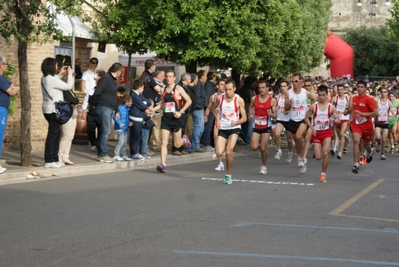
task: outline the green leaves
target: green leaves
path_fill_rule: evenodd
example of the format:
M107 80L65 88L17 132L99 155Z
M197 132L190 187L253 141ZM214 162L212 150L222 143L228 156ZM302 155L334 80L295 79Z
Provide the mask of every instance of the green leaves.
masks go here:
M371 28L361 27L359 28L349 29L344 37L345 41L352 46L354 50L356 50L354 63L355 73L356 76L362 76L366 75L377 76L396 76L399 70L399 46L397 40L388 33L388 28L384 27L375 27Z
M200 65L207 64L221 68L233 67L247 73L254 74L261 72L271 72L276 75L285 75L289 73L300 71L307 71L320 64L322 58L331 4L331 0L230 0L166 0L149 2L145 0L121 0L116 3L105 0L101 0L95 5L103 14L95 18L97 22L96 30L101 35L112 36L109 41L126 50L130 46L130 51L135 52L143 50L155 51L158 57L174 61L181 64L189 64L195 60Z

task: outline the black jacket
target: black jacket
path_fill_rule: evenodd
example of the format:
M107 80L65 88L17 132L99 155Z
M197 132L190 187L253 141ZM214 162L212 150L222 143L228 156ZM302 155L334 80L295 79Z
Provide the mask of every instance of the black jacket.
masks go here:
M102 106L107 107L112 109L116 112L118 111L117 94L117 89L116 78L112 76L112 74L108 72L109 73L104 74L98 82L98 84L95 88L95 91L92 98L94 107L95 106Z

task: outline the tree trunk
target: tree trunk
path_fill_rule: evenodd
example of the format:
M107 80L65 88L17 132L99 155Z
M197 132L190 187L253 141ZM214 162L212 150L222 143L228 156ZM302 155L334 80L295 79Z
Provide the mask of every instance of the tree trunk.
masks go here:
M20 136L20 140L21 166L28 167L32 165L32 158L31 154L32 150L31 141L31 99L29 85L28 66L27 53L27 49L28 45L27 42L18 41L18 55L19 73L20 87L21 107Z
M191 61L190 63L185 65L186 69L186 72L191 73L197 73L197 61Z

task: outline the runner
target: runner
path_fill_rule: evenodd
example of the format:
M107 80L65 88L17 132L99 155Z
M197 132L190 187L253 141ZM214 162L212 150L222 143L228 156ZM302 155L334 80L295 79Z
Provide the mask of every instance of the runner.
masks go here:
M217 93L214 94L209 98L208 105L205 111L205 115L204 122L206 123L208 119L209 114L211 111L213 103L216 101L218 96L225 92L225 79L220 78L217 82L216 89L217 87ZM223 171L224 169L224 165L222 160L222 156L216 156L216 152L213 157L217 157L218 162L218 166L215 169L215 171ZM217 137L218 135L218 130L216 126L216 122L214 122L213 133L215 145L216 148ZM219 112L218 108L217 106L216 110L217 114Z
M398 119L397 115L398 101L395 97L395 96L394 92L390 91L388 95L389 99L390 100L392 104L392 108L394 111L393 119L389 122L389 139L391 147L390 152L392 155L398 148L397 139Z
M168 151L167 147L169 140L170 133L173 133L173 140L174 146L178 148L184 145L188 150L191 148L191 144L187 136L182 134L181 122L179 119L185 112L191 104L192 101L183 88L175 83L176 76L174 70L168 70L165 74L166 84L167 84L161 97L161 101L164 110L161 122L161 163L156 168L157 171L164 173L166 172L166 159Z
M337 155L337 159L342 159L343 150L345 146L346 141L345 137L348 126L348 123L350 115L349 114L345 115L344 113L346 108L347 108L349 100L349 96L345 93L345 89L343 84L339 84L337 87L338 92L337 96L333 98L332 104L336 109L339 116L340 122L339 124L336 124L334 128L339 140L339 147ZM333 150L334 153L330 153L335 155L336 149Z
M375 101L378 107L378 111L379 115L375 119L375 127L374 131L375 137L377 143L376 148L376 152L382 152L380 157L382 161L386 159L385 153L385 149L381 149L381 138L382 140L382 148L384 148L388 143L389 121L391 121L394 116L394 112L392 109L392 104L388 97L388 91L386 88L382 88L380 92L381 94L379 98Z
M219 129L215 147L216 155L220 158L225 151L226 159L226 167L227 169L224 181L225 184L232 184L232 180L231 176L233 164L233 150L237 142L238 136L241 130L241 124L247 120L244 100L235 93L236 87L234 79L227 79L225 83L225 93L219 95L212 107L212 111L214 115L217 129ZM219 112L215 111L218 107Z
M259 81L258 86L259 94L251 98L249 109L249 120L254 120L253 130L251 137L251 149L254 151L260 149L261 155L261 165L260 174L267 174L267 146L270 138L271 130L271 124L268 118L275 118L277 113L276 110L276 101L273 97L273 95L269 96L268 91L273 91L267 81Z
M287 125L286 129L293 134L297 154L298 158L298 166L302 174L306 172L306 158L303 158L302 149L303 145L303 141L302 139L307 129L307 126L304 120L306 114L307 104L307 98L311 98L311 102L316 100L315 96L306 90L301 87L301 83L302 79L300 74L294 74L291 79L293 86L294 87L284 94L285 102L285 110L290 112L290 120Z
M366 157L367 164L371 162L373 158L373 150L370 145L370 141L373 133L372 117L378 116L378 110L376 105L374 101L370 96L366 95L366 88L367 84L364 80L357 81L357 87L358 95L353 97L351 105L348 110L351 114L350 119L350 123L352 132L353 144L353 154L354 164L352 170L353 173L358 174L360 173L359 168L359 163L360 153L363 153L364 150L360 150L360 141L363 140L364 149L368 151L367 152Z
M339 116L334 106L329 102L328 95L328 88L322 85L317 89L318 98L317 102L310 106L307 112L304 120L311 130L312 134L311 142L313 143L314 147L315 158L318 160L322 159L322 171L320 175L320 182L325 184L326 180L326 173L329 161L329 153L331 145L331 140L333 136L333 130L331 121L333 120L335 124L340 123ZM313 118L311 123L309 117L312 116Z
M303 157L304 160L307 161L307 158L306 158L311 146L311 142L312 132L311 128L307 128L307 129L305 133L305 141ZM315 95L315 91L314 93L313 88L312 82L309 78L304 81L304 85L305 89L313 95ZM313 101L309 98L306 99L307 107L307 111L310 107L310 106L314 104L314 101ZM310 117L310 122L312 122L312 117ZM317 98L317 93L316 96Z
M277 115L275 135L276 135L275 144L276 144L277 152L274 159L280 160L282 155L281 144L281 136L282 132L287 126L290 118L289 115L289 111L285 111L285 99L284 95L288 90L288 83L286 80L282 80L279 82L279 86L281 93L277 97ZM285 131L285 134L288 146L288 152L286 160L287 164L292 162L292 151L293 147L292 136L291 132Z

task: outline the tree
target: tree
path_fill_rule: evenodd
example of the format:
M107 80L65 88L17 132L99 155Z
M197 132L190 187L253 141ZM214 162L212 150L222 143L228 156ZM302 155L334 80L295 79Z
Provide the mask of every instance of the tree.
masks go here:
M346 42L351 45L356 52L354 62L355 76L363 76L367 75L376 76L396 76L399 71L399 45L396 39L388 34L388 28L384 27L373 27L371 28L361 27L359 28L348 29L346 33L343 37Z
M137 52L150 50L156 52L158 57L191 66L202 65L209 65L223 68L232 67L238 71L253 74L257 74L262 71L271 72L276 75L283 75L293 72L310 70L321 62L329 17L330 0L245 0L163 0L149 5L147 0L121 0L116 2L109 0L100 0L96 6L100 10L102 15L96 18L98 31L109 36L109 41L122 48L121 43L129 42L133 51Z
M391 0L391 7L389 10L392 16L390 19L387 19L386 23L389 28L389 32L391 35L393 37L399 40L399 0Z
M4 0L0 6L0 35L8 41L16 41L17 43L20 91L21 105L20 137L21 141L20 147L21 155L21 166L30 166L32 162L31 151L32 151L30 131L31 125L31 108L28 70L27 49L29 43L38 42L45 42L54 35L60 38L61 34L55 27L55 16L51 15L46 7L46 3L41 0L26 0L22 1ZM68 2L68 6L75 1L64 1Z

